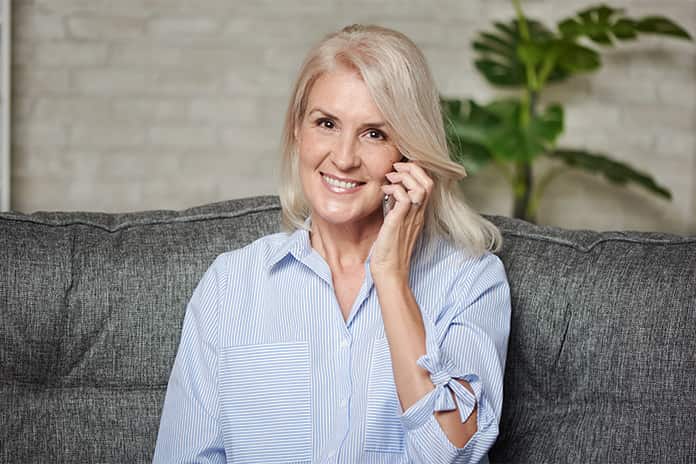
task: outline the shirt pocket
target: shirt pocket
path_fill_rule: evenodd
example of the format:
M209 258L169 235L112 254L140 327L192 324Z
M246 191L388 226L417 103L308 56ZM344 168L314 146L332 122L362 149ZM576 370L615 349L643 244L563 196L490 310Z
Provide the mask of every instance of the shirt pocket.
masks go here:
M404 431L400 421L400 407L393 376L392 366L388 342L386 338L378 338L373 343L368 385L364 448L365 451L388 453L402 453L404 449Z
M224 347L220 352L219 383L221 418L228 462L239 463L309 463L312 457L311 372L309 345L305 342L291 342Z

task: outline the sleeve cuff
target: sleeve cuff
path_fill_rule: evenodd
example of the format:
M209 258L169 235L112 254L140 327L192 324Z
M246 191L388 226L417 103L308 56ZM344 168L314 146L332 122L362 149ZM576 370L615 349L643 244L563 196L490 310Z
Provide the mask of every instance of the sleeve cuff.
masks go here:
M450 411L458 408L462 423L466 421L481 398L481 382L477 374L457 374L457 369L450 360L441 360L439 356L433 356L426 354L418 359L417 364L428 371L435 388L424 396L405 411L400 417L401 422L405 430L412 430L423 425L432 417L435 411ZM467 381L474 390L473 394L455 379L461 379ZM451 398L453 392L455 399Z

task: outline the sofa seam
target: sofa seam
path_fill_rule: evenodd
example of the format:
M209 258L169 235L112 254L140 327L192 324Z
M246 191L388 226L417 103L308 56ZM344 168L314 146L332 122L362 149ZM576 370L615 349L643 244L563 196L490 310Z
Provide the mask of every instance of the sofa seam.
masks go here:
M590 252L597 246L603 243L610 242L621 242L642 244L651 245L662 245L666 246L685 245L696 243L696 237L679 237L675 240L661 239L617 237L606 237L596 240L588 245L583 245L566 240L548 236L533 234L512 232L501 229L504 235L508 235L520 238L524 238L539 241L549 242L560 245L572 248L582 252Z
M115 385L69 385L49 384L45 384L37 382L20 382L0 382L0 386L33 386L43 390L70 390L89 389L120 390L124 391L147 390L158 390L167 387L167 383L146 385L127 387Z
M279 205L266 205L258 207L248 208L243 210L227 213L211 213L196 215L181 216L168 218L146 220L142 222L126 222L113 227L109 227L92 222L80 220L57 224L39 220L28 217L9 217L5 214L0 216L0 219L11 221L30 223L52 227L90 226L107 232L112 233L135 227L167 224L172 223L195 222L207 221L217 219L227 219L241 217L251 214L267 211L280 209Z

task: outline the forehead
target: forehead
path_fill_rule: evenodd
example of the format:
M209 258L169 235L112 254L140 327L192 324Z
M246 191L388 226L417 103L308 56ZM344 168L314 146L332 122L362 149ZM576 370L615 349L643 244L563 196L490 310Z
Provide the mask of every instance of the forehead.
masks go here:
M317 108L341 118L360 120L364 119L377 120L382 120L383 116L373 99L365 82L357 71L343 66L339 66L334 70L323 73L315 82L310 91L308 98L307 111L310 112Z

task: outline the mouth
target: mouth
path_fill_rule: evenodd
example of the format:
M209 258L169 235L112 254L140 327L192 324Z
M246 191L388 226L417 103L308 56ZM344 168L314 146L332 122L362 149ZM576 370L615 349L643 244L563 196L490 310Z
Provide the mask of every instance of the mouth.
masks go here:
M349 179L343 179L332 176L325 173L320 173L324 184L327 188L333 192L338 193L351 193L356 191L360 189L365 183L360 181Z

